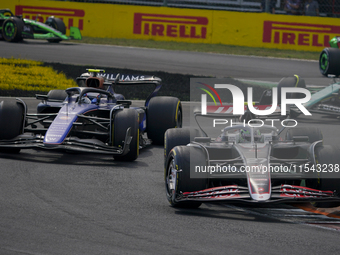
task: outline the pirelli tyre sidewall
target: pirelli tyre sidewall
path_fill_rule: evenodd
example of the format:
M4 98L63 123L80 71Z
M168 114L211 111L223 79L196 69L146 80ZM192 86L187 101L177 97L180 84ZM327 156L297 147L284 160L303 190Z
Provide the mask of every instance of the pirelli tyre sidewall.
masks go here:
M2 33L3 39L9 42L17 42L22 40L22 34L24 23L22 19L16 17L12 17L10 18L5 20L2 27Z
M202 166L206 166L206 156L204 152L201 148L189 146L175 146L170 152L167 159L167 162L164 174L166 195L167 199L171 206L175 207L188 208L198 208L201 204L201 202L191 201L176 201L176 197L182 192L189 192L202 190L207 187L207 179L204 175L202 178L191 178L190 171L194 171L194 167L197 165ZM176 186L174 187L170 185L171 181Z
M319 69L322 75L326 76L330 75L334 75L339 76L340 74L340 49L334 48L326 48L320 53L319 62Z

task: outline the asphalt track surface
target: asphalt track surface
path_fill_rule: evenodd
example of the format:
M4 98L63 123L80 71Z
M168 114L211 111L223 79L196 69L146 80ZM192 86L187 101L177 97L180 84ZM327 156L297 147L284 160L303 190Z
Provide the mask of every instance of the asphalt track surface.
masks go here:
M196 210L171 208L165 198L163 175L163 148L159 146L150 146L141 151L139 158L134 162L116 162L109 156L81 154L72 154L50 151L23 150L19 155L0 154L0 254L173 254L339 254L339 244L340 232L323 226L330 224L338 225L337 219L311 213L285 205L262 208L254 208L247 206L225 205L204 205ZM287 70L302 69L309 78L320 77L315 62L293 61L196 53L184 53L119 47L63 44L54 45L31 41L20 44L7 44L0 41L0 57L17 57L66 63L124 67L132 69L153 70L199 74L203 72L219 75L226 69L221 67L214 69L214 59L219 59L227 66L230 60L237 63L233 70L233 77L250 78L257 73L259 78L265 77L265 69L276 77L290 75ZM303 117L298 119L300 126L318 126L323 130L325 144L340 145L340 137L336 135L339 129L339 120L314 114L311 118ZM37 102L26 98L30 111L34 113ZM189 106L184 102L184 116L188 116ZM241 76L246 68L249 76ZM183 121L186 127L189 123L188 117ZM251 68L250 62L258 63ZM177 65L175 56L181 57L177 61ZM263 70L260 77L259 70Z

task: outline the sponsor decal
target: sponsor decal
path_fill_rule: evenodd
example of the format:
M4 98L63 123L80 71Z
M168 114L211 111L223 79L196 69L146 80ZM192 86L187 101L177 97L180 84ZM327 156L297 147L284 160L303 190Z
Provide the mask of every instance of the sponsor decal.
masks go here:
M304 88L292 87L287 88L285 87L281 89L281 115L286 115L287 105L293 104L305 115L311 115L309 111L302 104L309 101L311 97L311 92ZM245 106L244 95L241 89L234 85L230 84L215 84L213 88L209 86L212 89L227 89L231 92L233 99L232 109L229 111L236 115L243 115L245 112ZM274 113L277 109L277 87L272 88L273 104L269 107L265 105L265 109L260 109L253 106L253 92L252 87L248 87L248 100L247 104L250 112L256 115L262 116L266 116ZM207 94L201 94L201 111L204 116L207 112ZM303 98L287 98L287 93L301 93L306 96ZM206 92L212 97L212 94L207 91L208 90L202 89ZM216 91L213 90L216 95L220 98ZM221 112L225 107L221 107ZM220 101L221 105L222 106L222 101Z
M207 33L208 17L192 16L164 15L162 14L135 13L134 16L134 22L133 33L136 34L157 36L164 37L182 38L201 39L206 39Z
M340 34L340 26L330 25L315 24L303 23L285 22L269 21L264 21L263 26L263 43L285 44L292 45L304 46L317 47L329 47L329 40L335 36Z
M119 76L120 81L136 81L143 80L147 78L151 78L151 76L149 77L147 77L143 75L125 75L123 74ZM104 78L104 79L111 80L115 80L117 76L117 74L105 73L98 73L97 76L100 76Z
M85 15L85 11L81 9L58 8L52 7L30 6L16 5L15 11L15 15L22 15L24 18L36 20L43 23L51 16L54 16L63 20L65 24L68 29L72 26L76 26L81 30L83 30L83 18ZM75 23L77 19L77 24Z

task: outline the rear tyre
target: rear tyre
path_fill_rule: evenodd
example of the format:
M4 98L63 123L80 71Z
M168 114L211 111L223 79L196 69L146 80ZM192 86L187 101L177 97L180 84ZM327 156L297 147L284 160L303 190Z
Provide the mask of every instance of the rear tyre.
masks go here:
M131 126L131 133L132 139L130 145L130 150L126 155L122 156L118 156L114 155L114 159L118 161L133 161L138 158L139 152L139 117L137 111L133 109L123 109L115 114L112 127L112 131L113 145L119 147L123 147L127 129Z
M17 17L12 17L10 18L5 20L2 26L2 35L4 39L5 40L9 42L17 42L22 40L22 33L24 25L24 24L23 20Z
M309 140L310 143L314 143L312 142L323 140L323 136L321 132L318 128L312 127L306 127L302 128L291 128L287 131L286 136L286 140L293 140L293 137L296 136L308 136Z
M306 88L306 85L304 79L303 79L297 75L292 76L294 77L286 77L281 79L277 87L278 95L278 104L281 104L281 89L284 88L295 87L302 88ZM299 98L303 97L303 95L299 93L287 93L287 98Z
M21 134L23 130L24 112L24 107L19 103L15 101L0 101L0 140L10 140ZM7 148L5 149L0 149L0 152L11 153L18 153L21 149L13 148Z
M169 129L165 132L164 139L164 149L165 163L169 153L174 147L182 145L186 145L193 141L195 137L201 137L201 133L199 130L191 128L171 128L173 129Z
M182 108L181 103L179 99L174 97L155 97L150 100L147 111L147 134L149 139L151 139L154 144L163 145L164 143L164 135L167 129L172 128L182 128Z
M48 96L48 100L60 101L64 101L66 99L67 95L66 91L64 90L50 90L47 95Z
M314 188L324 191L336 191L339 197L340 191L340 171L336 172L329 167L339 166L339 157L340 151L339 147L335 147L327 145L328 146L321 146L316 148L315 155L316 163L322 166L329 166L326 170L334 174L330 174L328 173L325 177L326 172L321 171L317 173L317 179L313 180L307 180L307 185L310 183L314 184ZM314 206L319 207L331 207L340 206L340 202L319 202L317 203L313 203Z
M206 166L206 156L202 149L196 147L182 146L177 146L171 150L168 156L165 171L165 183L166 195L167 199L171 206L175 207L186 208L197 208L203 203L196 201L187 201L177 202L175 198L181 192L190 192L202 190L206 188L207 184L207 178L203 177L204 178L190 178L190 171L194 171L194 166Z
M340 74L340 49L334 48L326 48L320 53L319 62L319 68L322 75L327 76L330 74L333 75L339 76Z
M64 23L61 19L57 18L56 18L53 16L52 16L48 18L45 23L46 24L51 27L59 31L63 34L66 34L66 27ZM48 39L47 38L48 42L54 43L58 43L63 40L61 39Z

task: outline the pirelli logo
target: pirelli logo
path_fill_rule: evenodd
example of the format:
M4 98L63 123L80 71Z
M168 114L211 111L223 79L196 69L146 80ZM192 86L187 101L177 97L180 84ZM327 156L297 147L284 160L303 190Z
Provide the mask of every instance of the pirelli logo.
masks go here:
M40 22L45 22L48 17L54 16L63 20L65 24L68 29L72 26L76 26L81 30L83 30L83 18L85 15L85 11L80 9L57 8L51 7L26 6L22 5L16 5L15 12L16 15L21 15L25 18L30 19L36 19Z
M206 39L207 33L208 17L188 16L166 15L158 14L138 13L134 13L134 22L133 33L136 34L157 36L164 37L190 38L195 39Z
M263 30L263 43L288 44L302 46L325 47L329 47L329 40L335 36L340 36L340 26L328 25L313 24L301 23L279 22L273 21L264 21Z

